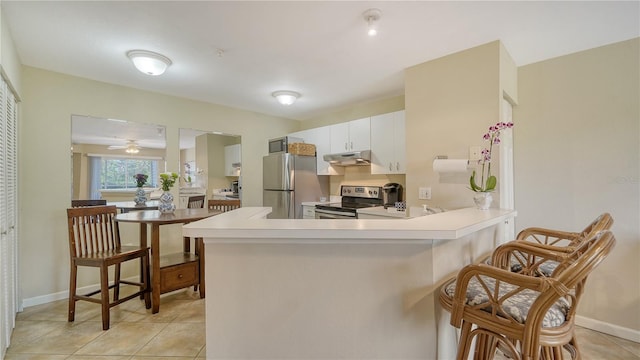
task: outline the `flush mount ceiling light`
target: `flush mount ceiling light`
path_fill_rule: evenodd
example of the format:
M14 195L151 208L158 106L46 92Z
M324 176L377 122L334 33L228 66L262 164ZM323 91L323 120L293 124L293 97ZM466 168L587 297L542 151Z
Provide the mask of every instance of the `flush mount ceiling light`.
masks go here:
M276 91L271 94L278 100L280 104L288 106L289 105L293 104L301 95L302 94L292 91Z
M377 35L378 26L377 25L377 20L378 22L381 16L381 10L373 8L369 9L363 13L363 16L368 25L368 34L369 36L373 36Z
M155 76L163 74L165 71L172 63L170 59L163 55L149 51L143 50L132 50L127 53L127 57L131 59L136 68L141 72L145 74Z

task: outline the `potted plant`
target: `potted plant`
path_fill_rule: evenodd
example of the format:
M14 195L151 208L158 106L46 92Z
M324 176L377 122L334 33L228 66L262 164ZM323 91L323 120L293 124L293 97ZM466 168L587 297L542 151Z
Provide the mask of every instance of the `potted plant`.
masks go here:
M160 180L163 193L160 197L160 200L158 206L158 210L162 213L173 213L176 207L173 203L173 196L170 192L171 187L173 187L176 181L179 177L178 173L172 172L160 173Z
M147 199L146 198L146 194L143 188L143 187L146 183L148 178L148 175L139 173L134 175L134 179L136 180L136 190L134 200L136 206L141 206L145 205Z
M496 176L491 174L491 163L493 146L500 144L500 134L502 130L513 128L513 122L499 122L496 124L489 127L489 131L483 135L483 139L489 142L489 147L482 150L481 155L481 159L477 162L482 165L480 176L474 170L470 178L470 189L478 194L474 198L475 203L479 209L485 210L490 207L492 200L491 192L494 191L497 185L497 180Z

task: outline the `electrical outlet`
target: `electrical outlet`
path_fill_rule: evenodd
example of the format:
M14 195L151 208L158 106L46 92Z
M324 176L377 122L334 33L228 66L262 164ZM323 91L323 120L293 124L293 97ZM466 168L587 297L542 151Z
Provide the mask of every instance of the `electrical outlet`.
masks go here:
M469 149L469 160L472 161L476 161L481 159L481 146L471 146Z
M419 190L419 195L418 195L420 200L430 200L431 198L431 188L429 187L420 187Z

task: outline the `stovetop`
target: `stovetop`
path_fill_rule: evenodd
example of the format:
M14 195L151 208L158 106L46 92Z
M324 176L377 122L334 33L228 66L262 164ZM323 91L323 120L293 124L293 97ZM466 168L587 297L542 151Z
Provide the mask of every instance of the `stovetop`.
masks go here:
M341 185L341 191L342 199L341 203L320 204L316 205L316 209L320 209L336 211L351 212L355 213L357 209L370 207L381 206L383 205L382 192L382 188L378 186L365 186Z

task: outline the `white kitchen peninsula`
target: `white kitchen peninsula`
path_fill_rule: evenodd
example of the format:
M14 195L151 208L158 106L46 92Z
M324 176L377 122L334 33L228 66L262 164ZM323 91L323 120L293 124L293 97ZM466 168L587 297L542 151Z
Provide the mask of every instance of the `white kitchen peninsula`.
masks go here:
M455 352L455 338L446 321L440 318L436 291L440 283L466 264L476 261L504 241L504 223L513 220L516 211L463 209L405 220L359 220L265 219L271 208L245 207L186 225L182 228L185 236L204 237L206 265L206 337L207 359L425 359L448 358Z

